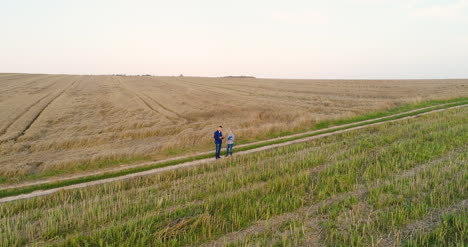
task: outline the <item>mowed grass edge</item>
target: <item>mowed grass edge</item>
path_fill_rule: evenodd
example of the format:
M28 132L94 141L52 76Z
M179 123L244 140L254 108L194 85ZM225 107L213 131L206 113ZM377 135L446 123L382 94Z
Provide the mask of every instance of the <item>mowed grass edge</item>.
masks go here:
M304 138L338 131L366 125L398 119L416 115L436 110L448 108L468 104L468 97L447 100L437 100L427 101L415 104L410 104L384 111L362 115L348 119L324 121L317 124L309 130L318 130L336 126L335 128L316 132L292 137L279 139L275 140L236 148L236 151L245 151L270 145L277 144ZM2 198L30 193L35 191L53 189L78 184L104 179L118 177L126 175L179 164L187 162L205 159L212 157L212 154L204 154L202 155L196 155L189 157L146 166L131 168L119 171L111 172L106 173L50 183L34 185L19 188L2 190L0 192L0 198ZM287 136L293 133L283 133L275 137ZM375 118L381 118L374 121L370 121L363 123L358 122L374 119ZM339 125L349 124L356 122L356 124L344 126L340 128ZM417 111L412 111L419 108L427 108ZM399 114L394 117L389 115ZM404 113L411 110L412 112Z

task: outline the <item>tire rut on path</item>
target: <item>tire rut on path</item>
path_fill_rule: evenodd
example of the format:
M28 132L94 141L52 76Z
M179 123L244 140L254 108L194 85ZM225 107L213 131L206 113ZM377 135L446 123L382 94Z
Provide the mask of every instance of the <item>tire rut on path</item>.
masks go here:
M175 165L160 168L156 168L140 172L132 173L127 175L102 179L93 181L76 184L52 189L36 191L26 194L0 198L0 203L4 202L30 198L46 195L57 192L61 190L65 190L81 188L122 180L143 176L151 175L177 169L196 166L210 162L215 161L213 157L204 159L186 162ZM244 151L237 152L236 155L243 155L256 152L263 151L275 148L308 141L329 136L378 125L415 118L425 115L463 107L468 106L468 104L465 104L431 111L401 118L374 123L369 124L336 131L317 135L265 146ZM138 165L141 166L166 162L170 160L175 160L192 156L186 156L182 157L178 157L158 162L148 162ZM58 179L54 180L50 180L42 183L47 183L63 181L68 179ZM22 185L15 187L2 188L2 189L19 188L31 185L32 184ZM339 126L333 127L329 129L340 128L347 125L343 125ZM196 155L211 153L213 152L203 152ZM258 142L259 143L271 141L272 139L269 140ZM291 135L294 136L298 136L306 134L302 133L303 134ZM323 129L315 132L323 131L325 130ZM395 114L396 115L400 115L405 113ZM368 120L361 122L370 122ZM130 166L134 168L139 166ZM94 173L95 175L101 173ZM252 144L245 144L247 145L253 145ZM375 121L376 119L371 120Z

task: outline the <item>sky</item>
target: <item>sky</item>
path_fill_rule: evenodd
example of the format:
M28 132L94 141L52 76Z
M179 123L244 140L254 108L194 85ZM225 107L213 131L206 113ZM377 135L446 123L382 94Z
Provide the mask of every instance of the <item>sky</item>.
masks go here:
M233 1L217 0L131 0L0 0L0 72L79 74L137 74L210 76L245 75L267 78L356 79L391 79L468 78L468 0L288 0L237 0Z

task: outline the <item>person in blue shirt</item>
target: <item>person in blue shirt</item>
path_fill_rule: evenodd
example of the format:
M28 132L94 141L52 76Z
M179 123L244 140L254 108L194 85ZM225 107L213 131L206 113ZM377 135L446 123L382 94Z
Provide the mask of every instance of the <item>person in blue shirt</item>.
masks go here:
M220 157L220 153L222 145L222 141L224 138L221 131L222 131L222 126L219 126L217 130L214 133L214 139L216 147L216 151L215 155L216 159L219 159Z

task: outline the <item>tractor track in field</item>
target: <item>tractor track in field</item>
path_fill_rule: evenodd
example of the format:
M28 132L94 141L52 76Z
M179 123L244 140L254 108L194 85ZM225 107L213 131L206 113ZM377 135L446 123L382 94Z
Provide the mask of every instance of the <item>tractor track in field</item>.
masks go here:
M10 137L2 139L0 139L0 144L4 142L12 141L16 142L19 137L23 136L26 132L35 122L46 109L58 98L66 91L74 85L78 80L78 79L71 83L62 90L59 92L54 96L43 106L35 113L33 117L23 129L18 133ZM41 102L45 99L54 94L55 93L51 92L37 101L29 107L5 128L2 134L3 134L7 133L9 128L22 117L32 110L32 108L36 105Z
M183 80L179 78L177 80L200 87L204 87L206 91L209 91L216 95L224 94L227 96L232 96L228 94L227 95L223 92L219 92L214 90L217 89L222 89L229 90L237 92L239 92L240 93L236 95L237 98L241 97L247 99L249 99L252 94L252 91L245 91L241 90L231 87L220 85L212 86L197 82L189 81L186 79ZM270 97L264 94L261 94L257 92L254 94L258 97L261 97L263 102L266 104L278 104L278 102L274 100L273 101L270 95ZM282 99L282 104L287 104L294 107L304 107L304 105L300 104L298 104L290 100L284 99ZM282 91L278 89L277 91ZM277 100L280 98L276 98Z
M336 131L320 134L289 141L268 145L243 151L236 152L236 155L243 155L256 152L263 151L275 148L308 141L329 136L365 128L403 120L407 120L429 114L468 106L468 103L463 105L453 106L445 108L432 110L414 115L363 125L352 127L345 129L339 129L344 127L378 120L431 108L436 106L421 108L409 111L373 119L336 126L324 129L316 130L298 134L271 139L237 146L238 147L248 146L283 139L300 136L320 131L338 129ZM31 198L51 194L63 190L82 188L122 180L161 173L167 171L189 167L197 166L206 163L214 161L214 158L203 159L179 163L179 164L142 171L120 176L107 178L86 182L45 190L37 190L30 193L0 198L0 203L5 202ZM121 171L126 169L156 164L195 156L199 155L212 153L211 151L172 158L164 160L147 162L135 165L130 165L102 171L78 175L57 179L52 179L4 187L0 189L16 189L36 185L65 181L67 180L103 174L107 172L114 172Z
M6 126L1 130L0 131L0 136L6 133L9 128L19 119L28 112L36 105L46 98L50 96L54 92L49 92L44 96L37 100L26 108L26 109L19 114ZM57 80L55 81L53 81L51 85L47 86L47 88L48 88L53 85L54 85L59 81ZM0 143L2 143L2 139L0 139ZM48 77L46 78L51 78L49 77ZM29 81L28 83L30 83Z
M0 131L0 135L1 135L5 134L10 127L20 118L24 115L32 108L38 103L52 94L52 92L51 92L42 97L29 106L22 112L18 115L6 126Z
M26 132L34 123L45 110L57 99L61 96L79 80L75 80L68 86L63 90L51 99L37 114L26 127L14 140L15 141L20 137L24 135Z
M128 91L135 96L148 108L152 111L156 113L164 116L171 120L173 120L179 118L186 119L181 116L181 115L174 111L166 107L151 97L143 93L141 93L141 95L130 88L119 78L117 78L118 81L122 88L123 88ZM155 109L150 103L149 100L151 101L158 106L159 106L160 110ZM144 97L147 98L145 101Z
M62 78L66 76L59 76L51 75L53 76L49 76L42 78L38 78L30 80L32 81L27 81L21 84L17 85L12 85L9 87L0 92L1 93L9 92L10 91L17 90L21 88L26 88L30 86L32 84L36 82L44 81L44 80L56 77L58 79L57 77ZM54 81L53 81L51 85L55 84L58 80ZM12 78L11 79L7 79L4 81L16 79L14 78Z
M137 93L130 89L124 84L120 78L117 78L117 80L122 88L126 90L132 94L133 95L137 97L147 108L154 112L158 114L162 114L162 113L155 109L146 101L138 94Z
M185 119L184 117L175 111L165 106L152 97L151 97L144 93L141 94L145 96L160 107L166 111L171 113L172 114L173 114L179 118L184 119ZM174 118L173 116L172 118Z

